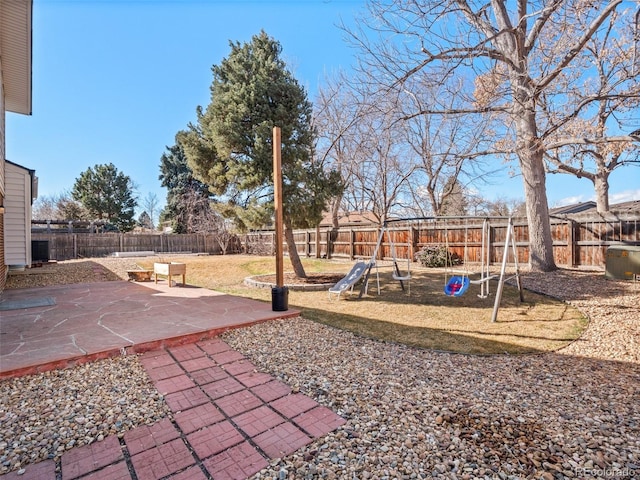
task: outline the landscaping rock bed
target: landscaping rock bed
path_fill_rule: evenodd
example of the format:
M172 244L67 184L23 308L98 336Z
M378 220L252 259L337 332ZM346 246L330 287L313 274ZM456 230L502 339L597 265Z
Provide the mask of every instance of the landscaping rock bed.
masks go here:
M35 375L0 381L0 475L12 470L18 471L31 463L59 457L70 448L103 440L108 435L122 436L127 430L140 425L153 423L167 416L169 409L135 356L124 356L82 365L74 368L50 371Z
M128 280L128 270L139 270L135 260L130 258L119 258L110 257L106 258L71 260L43 265L42 267L31 268L21 272L13 272L8 276L6 288L30 288L54 285L81 283L88 283L104 281Z
M448 478L452 479L589 478L628 478L640 476L640 345L640 284L605 280L603 273L564 271L525 276L525 286L569 301L592 318L584 337L562 350L552 354L482 357L424 351L400 345L380 343L301 319L267 323L226 334L224 339L262 368L347 418L346 426L262 471L256 478L278 478L279 472L288 472L289 478Z

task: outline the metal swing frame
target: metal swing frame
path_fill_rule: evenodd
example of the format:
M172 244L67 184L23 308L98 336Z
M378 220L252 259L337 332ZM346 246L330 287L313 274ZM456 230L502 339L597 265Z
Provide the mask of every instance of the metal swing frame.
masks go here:
M393 279L399 281L400 284L403 291L405 290L405 286L404 282L407 282L408 290L408 296L411 292L411 269L410 271L411 258L407 257L407 271L405 275L402 274L399 267L396 253L395 244L391 232L387 227L387 235L389 239L390 249L392 257L393 267L392 275Z
M637 75L638 73L637 65L638 59L638 45L640 42L640 2L638 2L638 8L636 11L634 19L634 36L633 55L632 72Z
M498 277L490 274L490 250L488 246L490 239L490 224L488 218L484 218L482 228L482 237L480 261L480 278L476 280L469 279L468 258L468 224L465 222L465 239L463 264L465 268L461 278L460 276L461 289L460 293L447 293L447 287L452 278L457 277L453 275L446 281L445 292L451 296L457 296L462 295L467 288L469 284L481 285L481 291L478 295L479 298L487 298L490 294L490 281ZM445 218L445 244L448 253L448 230ZM445 278L448 276L449 261L449 256L447 255ZM452 264L451 271L454 272Z
M369 262L369 267L365 273L358 299L368 292L369 277L374 266L376 267L376 278L378 295L380 295L380 285L377 258L386 231L388 236L392 258L392 275L393 279L399 281L402 290L405 291L405 282L407 283L408 293L410 296L410 284L411 276L410 267L411 259L407 257L408 266L406 275L403 275L400 271L398 264L395 247L392 235L390 234L387 222L384 222L381 228L374 251Z
M433 217L424 217L404 218L385 221L382 227L367 271L360 291L359 298L365 293L368 286L369 276L373 266L377 266L376 259L385 233L390 223L410 222L423 220L446 221L450 219L472 219L483 220L483 237L481 255L481 278L470 282L481 285L481 292L478 296L485 299L489 294L489 281L497 277L489 274L490 263L490 227L489 220L496 219L504 221L505 217L471 216L460 217L452 216ZM520 302L525 302L520 277L516 242L512 217L508 217L507 228L503 250L503 254L491 321L496 323L505 282L515 278L519 294ZM410 280L410 271L408 278L400 275L392 237L389 237L394 268L394 279L399 280L404 291L404 281ZM506 270L509 257L509 250L511 250L515 267L515 275L507 277ZM467 237L465 233L465 252L467 248ZM380 294L379 278L378 280L378 294Z
M524 298L522 286L520 278L518 259L514 230L513 221L511 217L509 217L508 222L500 274L499 278L491 321L494 324L497 320L497 316L501 301L504 283L511 278L515 278L517 287L519 292L519 298L521 303L524 302ZM515 274L511 277L506 278L506 270L509 253L509 247L511 247L512 251L515 268Z

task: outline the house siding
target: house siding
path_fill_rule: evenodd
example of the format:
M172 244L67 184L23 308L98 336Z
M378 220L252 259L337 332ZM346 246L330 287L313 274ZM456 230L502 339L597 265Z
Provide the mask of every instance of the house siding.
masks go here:
M5 260L7 252L5 241L9 240L9 234L5 229L5 223L12 223L11 218L7 219L9 214L8 201L6 163L6 142L5 129L6 111L30 115L32 98L32 20L33 0L8 1L0 0L0 204L4 209L4 214L0 213L0 293L5 288L8 269L8 265ZM30 262L30 232L27 237L28 243L24 242L26 253L23 263L25 259ZM21 211L31 216L31 198L28 203ZM26 224L30 226L30 218Z
M31 214L31 176L28 170L5 161L5 212L4 216L5 258L5 265L12 266L27 266L31 264L31 230L30 226Z
M0 205L4 205L5 189L5 109L2 70L2 56L0 50ZM7 271L7 267L4 261L4 215L0 212L0 292L2 292L6 284Z

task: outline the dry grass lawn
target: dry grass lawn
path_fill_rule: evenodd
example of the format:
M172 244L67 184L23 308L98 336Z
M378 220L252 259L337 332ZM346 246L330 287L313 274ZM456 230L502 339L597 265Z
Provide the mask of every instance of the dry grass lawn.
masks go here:
M548 297L525 291L525 302L520 304L516 287L506 285L497 323L491 323L494 295L486 299L477 298L481 286L472 285L464 296L453 298L442 293L445 282L444 272L413 268L410 297L401 290L399 283L392 279L390 268L381 266L380 273L381 293L378 297L374 277L367 296L357 300L357 295L331 301L326 291L313 292L289 291L289 307L301 310L304 317L365 336L431 349L474 354L517 353L543 352L557 350L579 337L588 323L586 318L573 307ZM179 261L187 264L187 283L232 294L271 302L271 290L267 288L253 288L242 285L246 276L274 273L275 261L272 257L235 256L200 256L171 257L170 261ZM307 273L334 272L346 273L353 263L311 259L302 259ZM138 264L144 268L152 268L154 259L138 259ZM497 282L493 282L490 289L495 292ZM285 271L289 266L288 259L285 259Z

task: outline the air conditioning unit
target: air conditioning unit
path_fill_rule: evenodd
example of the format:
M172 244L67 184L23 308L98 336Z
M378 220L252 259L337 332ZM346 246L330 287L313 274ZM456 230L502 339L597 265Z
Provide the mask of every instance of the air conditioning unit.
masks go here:
M608 247L606 257L606 270L605 275L607 278L628 280L633 280L636 276L640 276L640 246L615 245Z

